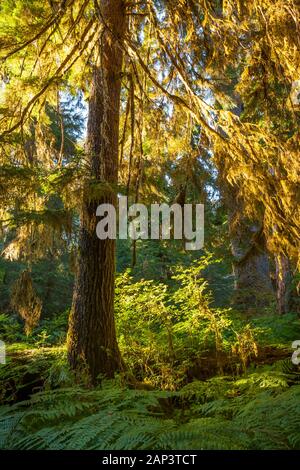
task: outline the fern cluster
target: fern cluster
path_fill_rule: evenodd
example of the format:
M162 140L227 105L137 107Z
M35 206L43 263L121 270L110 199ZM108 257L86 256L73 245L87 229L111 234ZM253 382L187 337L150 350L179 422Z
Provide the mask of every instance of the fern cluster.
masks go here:
M177 392L132 390L116 382L104 382L102 387L91 390L80 386L44 391L33 395L31 399L11 406L5 406L0 409L0 448L7 449L107 449L113 450L152 449L174 450L187 449L300 449L300 385L291 384L292 377L277 368L269 368L235 379L227 377L218 377L205 382L196 380Z

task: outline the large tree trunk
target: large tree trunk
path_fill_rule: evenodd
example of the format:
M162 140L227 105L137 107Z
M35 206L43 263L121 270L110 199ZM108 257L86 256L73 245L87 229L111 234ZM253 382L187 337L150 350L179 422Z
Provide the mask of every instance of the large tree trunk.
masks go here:
M239 195L239 187L228 183L226 176L226 170L224 164L219 170L219 176L221 184L222 193L228 214L229 226L229 233L233 263L234 286L235 290L232 301L233 305L240 309L249 313L257 314L257 309L270 306L275 301L275 295L271 280L270 269L265 237L259 223L255 221L251 221L244 215L244 204ZM234 94L236 107L233 113L240 117L243 110L243 103L238 95Z
M70 364L75 371L87 369L94 384L100 374L111 378L121 366L121 359L116 338L114 315L115 240L98 240L96 233L96 209L98 205L105 203L116 205L116 189L118 169L119 116L122 64L122 46L126 25L125 7L122 0L102 0L100 3L101 17L105 25L103 34L99 41L97 63L94 69L90 93L86 148L86 153L89 161L90 171L85 193L81 218L81 230L77 279L75 284L68 336L68 355ZM95 192L95 182L100 184Z
M260 226L247 219L244 214L242 202L237 199L235 188L232 187L227 197L229 217L229 231L233 261L233 271L235 282L235 290L233 302L240 309L256 313L258 309L270 306L275 299L273 286L271 280L269 262L264 235Z
M238 236L232 236L231 243L232 253L234 257L233 264L233 270L235 281L235 291L233 303L244 310L257 312L256 309L264 308L270 306L274 300L274 291L272 285L270 274L270 269L268 257L266 250L264 237L259 229L253 226L252 238L247 240L248 244L243 240L239 239Z

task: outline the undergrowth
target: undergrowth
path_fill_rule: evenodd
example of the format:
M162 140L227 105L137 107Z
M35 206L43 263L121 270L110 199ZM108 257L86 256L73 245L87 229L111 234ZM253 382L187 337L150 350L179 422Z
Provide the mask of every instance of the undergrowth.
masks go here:
M203 260L188 269L181 268L172 273L179 287L169 290L166 285L149 280L135 281L128 271L118 277L116 292L116 319L120 349L127 367L126 374L121 375L114 381L102 381L101 386L92 389L85 373L75 379L67 364L64 342L67 325L67 312L48 320L44 320L31 336L24 337L21 324L13 317L0 314L0 332L7 345L7 364L0 367L0 449L117 449L121 450L148 449L176 450L187 449L300 449L300 370L291 363L291 343L300 336L299 318L295 313L282 316L258 312L256 318L244 317L234 310L214 307L206 283L201 276L204 264Z
M228 377L215 377L206 381L194 381L177 391L147 391L128 388L121 375L114 381L103 381L102 386L91 390L85 384L75 385L68 374L64 360L61 355L52 365L45 376L43 388L27 400L11 405L7 404L0 408L0 449L111 449L163 449L167 450L194 449L300 449L300 372L290 361L281 361L272 366L266 366L236 378Z

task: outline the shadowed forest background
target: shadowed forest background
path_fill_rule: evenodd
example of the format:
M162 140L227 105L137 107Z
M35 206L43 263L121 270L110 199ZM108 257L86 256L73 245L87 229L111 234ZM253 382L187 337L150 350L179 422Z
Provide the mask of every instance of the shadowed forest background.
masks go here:
M0 364L0 449L300 449L300 366L292 361L293 342L300 339L299 261L300 245L300 161L299 154L300 92L300 2L296 0L150 0L146 1L100 0L0 0L0 340L6 344L6 364ZM96 209L100 204L117 204L120 195L127 196L130 204L205 204L205 245L201 251L185 251L185 240L98 240Z

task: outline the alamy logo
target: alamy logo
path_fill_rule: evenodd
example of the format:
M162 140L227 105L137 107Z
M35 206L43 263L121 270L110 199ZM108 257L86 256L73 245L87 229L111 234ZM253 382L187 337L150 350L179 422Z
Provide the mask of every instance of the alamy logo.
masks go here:
M117 239L117 224L118 226L118 235L120 239L130 239L135 240L139 239L146 240L170 240L171 236L177 240L185 240L185 246L186 250L200 250L204 245L204 204L199 204L193 205L188 203L183 206L174 203L171 207L166 204L151 204L150 211L150 215L147 207L143 204L133 204L128 209L128 202L127 197L123 196L119 198L118 214L118 225L117 222L117 212L114 206L110 204L102 204L97 207L96 215L101 218L96 228L96 232L99 239Z
M295 349L295 350L292 356L292 361L294 365L299 365L300 363L300 340L297 340L292 343L292 348Z
M0 340L0 364L6 364L6 349L5 344L4 342Z
M295 106L299 106L300 104L300 80L297 80L292 83L292 85L290 97L291 100L293 105Z

